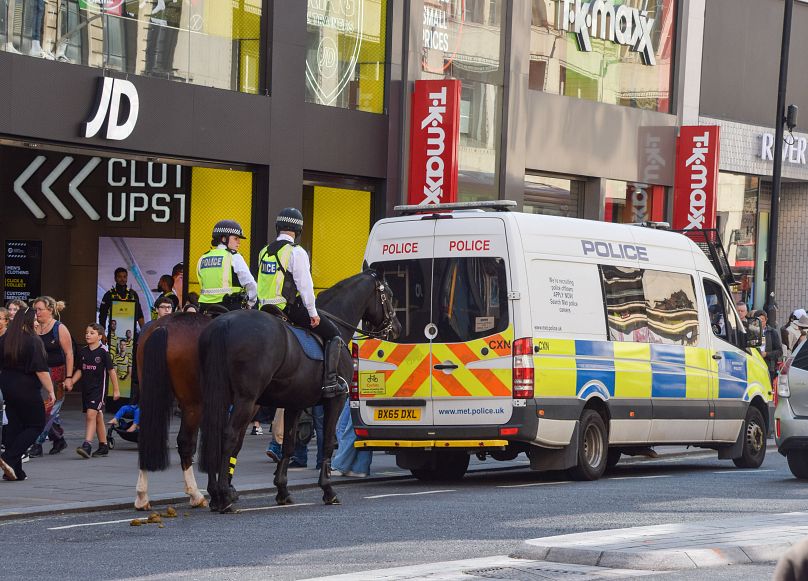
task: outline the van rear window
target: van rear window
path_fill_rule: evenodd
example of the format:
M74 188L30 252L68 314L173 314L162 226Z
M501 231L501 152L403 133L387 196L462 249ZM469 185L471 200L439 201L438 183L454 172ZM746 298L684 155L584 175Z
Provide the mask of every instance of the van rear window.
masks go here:
M505 263L503 259L492 257L465 257L405 260L374 263L373 267L383 274L394 294L394 305L403 329L397 343L422 343L427 341L424 331L428 323L434 323L439 331L434 342L446 343L463 342L492 335L507 329L509 322Z

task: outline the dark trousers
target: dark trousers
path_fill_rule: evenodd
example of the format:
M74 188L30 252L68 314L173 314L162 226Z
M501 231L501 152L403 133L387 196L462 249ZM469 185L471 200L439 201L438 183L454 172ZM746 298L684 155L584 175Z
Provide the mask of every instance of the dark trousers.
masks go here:
M2 388L5 401L8 424L3 431L3 439L6 449L2 456L3 460L13 468L19 478L25 476L22 466L22 456L25 452L35 441L44 428L45 422L45 410L39 387L39 381L5 382Z
M335 337L339 336L339 329L330 319L325 316L321 316L319 325L312 329L309 314L299 297L295 302L287 307L286 312L292 322L299 326L310 330L315 334L322 338L325 343Z

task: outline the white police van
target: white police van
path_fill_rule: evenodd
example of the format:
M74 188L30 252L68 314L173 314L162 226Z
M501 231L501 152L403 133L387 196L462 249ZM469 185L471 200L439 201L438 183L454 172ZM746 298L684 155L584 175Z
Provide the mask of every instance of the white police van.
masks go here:
M718 450L719 458L732 459L737 466L756 467L763 462L772 393L766 366L753 344L759 344L760 328L745 329L715 268L702 249L685 235L653 228L511 212L512 202L448 204L426 208L403 207L406 215L380 220L371 231L365 260L384 275L392 289L403 334L394 341L363 339L353 345L356 371L350 394L358 447L394 451L398 464L424 480L462 478L472 454L506 461L525 451L534 470L564 469L577 479L597 479L623 455L661 444L689 444Z

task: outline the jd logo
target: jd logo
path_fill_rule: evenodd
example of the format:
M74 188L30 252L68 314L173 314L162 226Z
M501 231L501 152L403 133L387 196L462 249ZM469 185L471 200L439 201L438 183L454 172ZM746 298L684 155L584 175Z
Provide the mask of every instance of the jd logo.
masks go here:
M364 1L346 0L308 0L307 23L310 31L315 30L320 40L316 51L308 51L306 63L306 84L316 97L318 103L328 105L335 102L349 82L355 79L355 72L363 39Z
M106 138L112 140L123 140L129 137L134 129L138 118L139 110L139 97L135 85L127 80L104 77L99 80L99 87L96 105L90 121L83 124L83 135L87 138L95 137L106 125Z

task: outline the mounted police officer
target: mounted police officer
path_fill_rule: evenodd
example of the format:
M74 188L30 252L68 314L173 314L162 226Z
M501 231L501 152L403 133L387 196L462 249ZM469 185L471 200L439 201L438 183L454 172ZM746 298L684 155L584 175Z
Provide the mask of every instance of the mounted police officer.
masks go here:
M303 230L303 216L297 208L285 208L278 215L276 221L277 239L263 248L259 256L258 299L261 306L271 304L283 311L294 324L311 330L324 340L324 366L323 397L332 397L343 391L347 387L338 382L337 369L341 350L345 347L335 324L327 318L320 318L315 305L314 285L311 277L309 256L305 250L296 244L296 238Z
M253 306L256 301L256 283L244 259L238 252L240 241L246 238L240 225L233 220L221 220L213 227L211 244L213 248L200 257L197 267L198 278L201 288L199 303L201 312L205 312L215 305L230 310L242 308L244 293L246 292L248 306Z

